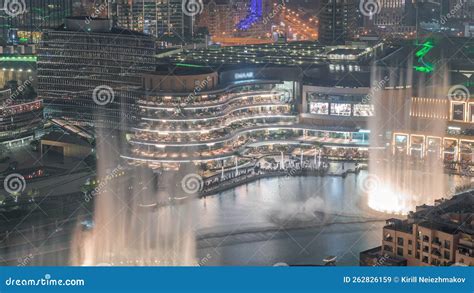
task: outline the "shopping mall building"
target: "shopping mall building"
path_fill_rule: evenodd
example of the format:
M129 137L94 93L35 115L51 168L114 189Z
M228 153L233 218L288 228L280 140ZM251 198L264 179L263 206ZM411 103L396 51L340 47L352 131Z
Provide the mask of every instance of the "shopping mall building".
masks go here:
M367 128L367 120L373 113L373 107L369 104L364 104L364 99L370 91L367 85L354 88L332 88L328 85L305 83L305 74L301 68L284 66L230 66L219 70L183 64L170 71L143 75L143 90L138 104L140 120L127 138L131 146L130 154L122 156L135 164L145 163L154 168L173 168L179 164L188 162L230 166L234 165L237 158L244 163L254 157L265 154L295 153L313 157L320 152L320 146L327 146L326 155L367 156L369 134ZM329 74L324 66L310 74Z
M324 47L307 44L300 48L291 45L278 45L256 45L233 48L183 51L168 53L161 61L174 66L157 66L163 70L143 75L137 115L139 120L127 136L131 149L123 157L133 164L145 164L155 168L171 168L186 162L233 166L237 158L244 162L262 154L279 154L283 152L313 157L322 150L326 156L345 159L367 159L370 137L383 137L380 141L369 146L420 157L430 154L449 161L473 160L474 146L473 139L474 99L468 95L463 98L448 96L451 86L470 86L470 65L456 63L456 58L450 58L450 68L444 71L450 85L437 81L426 72L419 72L404 64L395 64L417 49L413 46L348 46ZM274 55L284 61L259 64L259 60L267 60Z
M26 91L24 86L20 85L13 92L11 88L5 88L0 90L0 145L8 147L14 147L23 145L28 143L32 140L36 138L42 129L43 117L43 101L39 99L28 97L25 95Z

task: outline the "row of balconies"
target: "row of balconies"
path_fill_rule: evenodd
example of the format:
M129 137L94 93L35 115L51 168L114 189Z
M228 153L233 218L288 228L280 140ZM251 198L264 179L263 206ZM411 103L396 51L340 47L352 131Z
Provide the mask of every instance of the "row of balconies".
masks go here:
M142 131L160 134L186 134L199 133L212 134L213 132L228 131L237 128L246 127L244 128L280 122L278 123L296 122L296 114L287 112L274 112L270 113L262 112L256 113L241 113L216 120L203 121L207 123L199 124L193 124L190 120L188 124L175 125L168 123L163 123L159 124L155 123L149 124L140 124L142 128L137 128Z
M228 93L225 89L221 89L218 95L209 96L205 91L197 93L194 98L190 99L188 94L183 94L180 96L167 97L159 96L148 96L146 101L144 98L139 100L137 104L152 108L163 109L171 108L173 109L183 104L182 100L186 101L186 105L183 106L184 109L189 108L209 108L218 107L222 105L230 103L234 100L241 99L252 99L255 97L272 95L274 97L278 96L279 92L272 93L270 90L262 90L244 91L237 93ZM206 96L206 99L205 99L201 96Z
M238 112L253 111L257 110L259 112L269 112L264 110L265 108L277 110L285 112L289 112L289 104L269 101L270 102L254 103L236 103L236 105L230 105L219 110L211 111L207 109L193 110L195 111L182 109L178 112L176 111L172 112L164 110L158 110L142 109L140 115L143 117L151 117L163 122L168 122L188 120L214 120L225 117L233 113Z
M106 47L108 51L113 52L115 51L121 54L127 53L138 54L147 54L154 53L155 48L151 46L150 47L134 46L124 46L126 47L116 45L114 46L107 44L102 44L100 43L96 44L92 44L88 43L86 44L78 42L74 42L73 44L67 43L62 43L58 44L54 43L43 43L44 46L39 48L38 51L41 54L45 53L58 52L60 56L68 52L100 52L102 48ZM77 55L76 53L72 55Z
M77 95L77 93L85 93L90 92L91 94L96 86L104 85L108 85L115 88L122 86L138 86L137 81L132 79L125 79L125 78L110 80L100 79L80 80L83 82L79 82L78 80L63 78L51 79L49 78L44 80L41 76L38 80L39 86L39 90L47 92L52 93L56 92L62 95L72 94ZM114 93L117 94L119 90L114 89ZM104 77L108 77L105 74Z
M447 251L449 251L451 247L451 243L447 242L443 245L441 241L436 237L431 241L429 236L425 235L418 235L414 238L416 239L416 250L421 250L425 253L433 253L433 251L435 255L441 256L441 253L439 249L444 249ZM383 241L396 244L398 246L405 247L405 238L398 237L396 243L390 233L386 233L383 239ZM410 243L410 239L408 239L408 246L413 245ZM424 243L423 248L421 243Z
M131 36L123 34L87 33L67 32L53 31L49 31L44 34L44 37L41 43L43 45L52 46L66 44L72 47L76 45L81 48L94 47L98 47L106 45L109 46L124 46L128 44L146 48L150 47L154 48L154 44L152 38L148 36L143 36L135 35Z
M112 61L114 60L103 58L89 58L93 60L91 64L91 60L87 60L88 57L80 57L76 58L64 57L50 57L39 58L37 63L39 69L45 67L49 64L66 65L71 64L75 66L79 65L83 65L84 68L88 68L91 66L98 66L115 67L127 69L130 67L130 70L136 70L136 68L147 68L147 71L152 71L152 67L149 66L150 62L148 60L141 58L130 58L129 59L130 55L123 55L125 59Z
M254 143L259 141L263 137L267 140L271 141L286 140L290 140L299 141L304 139L301 135L301 131L288 130L283 132L279 130L275 131L268 130L273 124L265 124L266 128L258 127L245 127L239 128L234 131L227 131L224 133L216 133L216 135L205 134L187 135L169 135L165 137L161 136L154 136L149 133L141 132L136 133L134 138L131 141L133 144L147 148L151 146L159 145L161 148L166 147L174 147L172 146L183 147L201 145L209 148L231 143L243 139L247 140L250 143Z

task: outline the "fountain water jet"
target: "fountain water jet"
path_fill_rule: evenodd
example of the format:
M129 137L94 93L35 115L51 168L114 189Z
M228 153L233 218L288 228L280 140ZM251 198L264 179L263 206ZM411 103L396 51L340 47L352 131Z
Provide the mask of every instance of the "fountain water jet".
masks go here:
M168 172L157 174L146 168L124 168L125 175L105 181L95 195L94 228L88 231L78 226L73 242L71 260L72 265L157 266L182 266L197 265L195 254L195 236L193 232L194 210L193 206L195 202L192 198L195 194L184 194L181 188L182 172ZM114 160L111 156L111 151L98 141L98 178L107 178L107 164ZM104 137L99 135L99 139Z
M369 175L363 183L363 188L367 193L369 207L379 211L398 214L406 214L410 211L415 210L416 206L424 204L433 204L435 199L443 198L448 193L448 188L443 179L443 163L439 155L426 158L422 149L419 153L408 148L402 152L393 147L388 147L388 140L392 140L393 133L397 131L408 132L407 137L409 141L411 128L426 131L429 135L441 137L445 134L446 122L442 119L431 119L427 125L419 125L419 120L414 119L410 116L411 98L414 94L413 87L413 76L412 67L408 64L406 72L394 70L387 72L373 65L371 81L388 80L389 84L385 84L385 89L373 88L369 91L373 94L371 98L375 109L375 116L371 117L369 124L371 134L370 141L371 145L369 165ZM443 93L447 93L448 83L448 73L446 69L442 69L443 71L433 75L430 81L424 80L422 75L418 80L416 95L422 97L435 97L441 99L446 98Z

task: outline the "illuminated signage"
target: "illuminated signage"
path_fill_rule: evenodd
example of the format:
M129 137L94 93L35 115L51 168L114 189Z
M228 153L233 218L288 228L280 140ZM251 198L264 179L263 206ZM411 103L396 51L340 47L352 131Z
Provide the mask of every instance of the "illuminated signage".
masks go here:
M434 48L434 45L432 41L427 41L420 45L418 45L422 47L417 51L416 51L415 55L418 59L417 60L418 64L413 66L416 71L428 73L432 72L434 70L434 66L433 64L428 62L424 59L429 52Z
M254 77L254 73L252 72L246 72L242 73L236 73L235 72L234 77L236 80L247 79L253 79Z
M463 103L459 104L454 104L453 102L452 107L452 120L459 121L464 121L465 111L465 106Z

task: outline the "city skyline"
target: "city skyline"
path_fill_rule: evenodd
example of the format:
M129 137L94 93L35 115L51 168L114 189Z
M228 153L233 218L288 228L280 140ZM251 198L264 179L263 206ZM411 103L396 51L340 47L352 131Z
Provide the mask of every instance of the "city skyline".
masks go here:
M0 52L0 224L0 265L5 266L231 266L474 266L474 1L329 0L315 1L235 0L211 0L43 1L41 5L25 0L4 0L2 13L2 46Z

